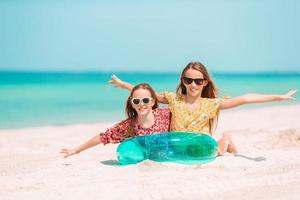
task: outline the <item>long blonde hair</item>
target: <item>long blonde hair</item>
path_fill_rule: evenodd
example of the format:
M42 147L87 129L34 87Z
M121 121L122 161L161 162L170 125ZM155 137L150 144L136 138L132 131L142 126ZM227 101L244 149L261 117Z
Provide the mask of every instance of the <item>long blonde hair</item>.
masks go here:
M176 92L177 96L187 95L187 90L185 86L184 85L182 80L185 75L185 72L189 69L193 69L198 71L202 73L203 74L203 78L207 81L207 85L205 86L204 87L201 94L201 97L206 98L217 98L218 96L218 90L213 81L206 68L202 63L198 62L190 62L183 70L181 74L180 81L176 89ZM217 115L215 118L209 120L209 129L211 135L212 133L216 127L217 126L218 114Z

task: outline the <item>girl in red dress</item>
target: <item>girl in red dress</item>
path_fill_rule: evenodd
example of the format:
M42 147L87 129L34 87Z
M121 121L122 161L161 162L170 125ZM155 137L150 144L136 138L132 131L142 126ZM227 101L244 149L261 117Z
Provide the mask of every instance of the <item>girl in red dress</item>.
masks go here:
M135 86L132 90L127 100L126 107L127 119L118 123L112 127L107 129L104 133L101 133L95 136L86 142L74 148L63 148L60 153L64 154L64 159L72 155L80 153L80 152L99 144L118 143L122 141L127 138L146 135L156 133L160 133L169 131L171 114L167 107L158 107L158 103L157 98L153 89L147 83L143 83Z

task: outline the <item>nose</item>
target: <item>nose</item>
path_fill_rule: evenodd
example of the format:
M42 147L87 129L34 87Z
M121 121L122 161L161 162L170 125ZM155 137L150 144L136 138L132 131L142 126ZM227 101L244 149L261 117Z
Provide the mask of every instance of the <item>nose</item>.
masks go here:
M139 104L140 107L144 107L148 105L146 104L145 104L142 100Z
M197 86L194 80L191 84L191 86L195 87L196 86Z

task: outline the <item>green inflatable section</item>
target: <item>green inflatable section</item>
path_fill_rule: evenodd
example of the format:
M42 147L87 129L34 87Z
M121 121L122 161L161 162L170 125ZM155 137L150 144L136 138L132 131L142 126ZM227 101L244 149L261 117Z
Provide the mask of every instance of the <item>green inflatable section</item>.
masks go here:
M118 161L123 165L134 164L142 161L147 159L159 162L173 162L185 164L201 164L210 162L214 160L218 154L218 144L213 138L208 135L199 133L181 132L168 132L164 133L135 137L124 141L117 148L118 157Z

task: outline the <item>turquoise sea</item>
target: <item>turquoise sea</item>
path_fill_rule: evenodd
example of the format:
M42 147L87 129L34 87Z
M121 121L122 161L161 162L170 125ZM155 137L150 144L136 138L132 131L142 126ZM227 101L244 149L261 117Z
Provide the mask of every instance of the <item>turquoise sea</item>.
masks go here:
M108 122L117 121L125 118L124 105L129 93L125 90L117 89L107 83L112 73L88 72L77 72L75 73L67 72L0 72L0 129L8 129L29 127L59 125L82 123ZM220 96L232 96L241 95L247 93L284 93L291 89L295 88L300 89L300 73L212 73L213 77L220 91ZM177 85L179 81L180 73L135 73L116 73L117 76L124 80L129 81L134 84L145 82L150 83L156 91L175 91ZM264 105L288 104L292 102L277 102L275 103L269 103ZM297 92L295 104L300 102L300 96Z

